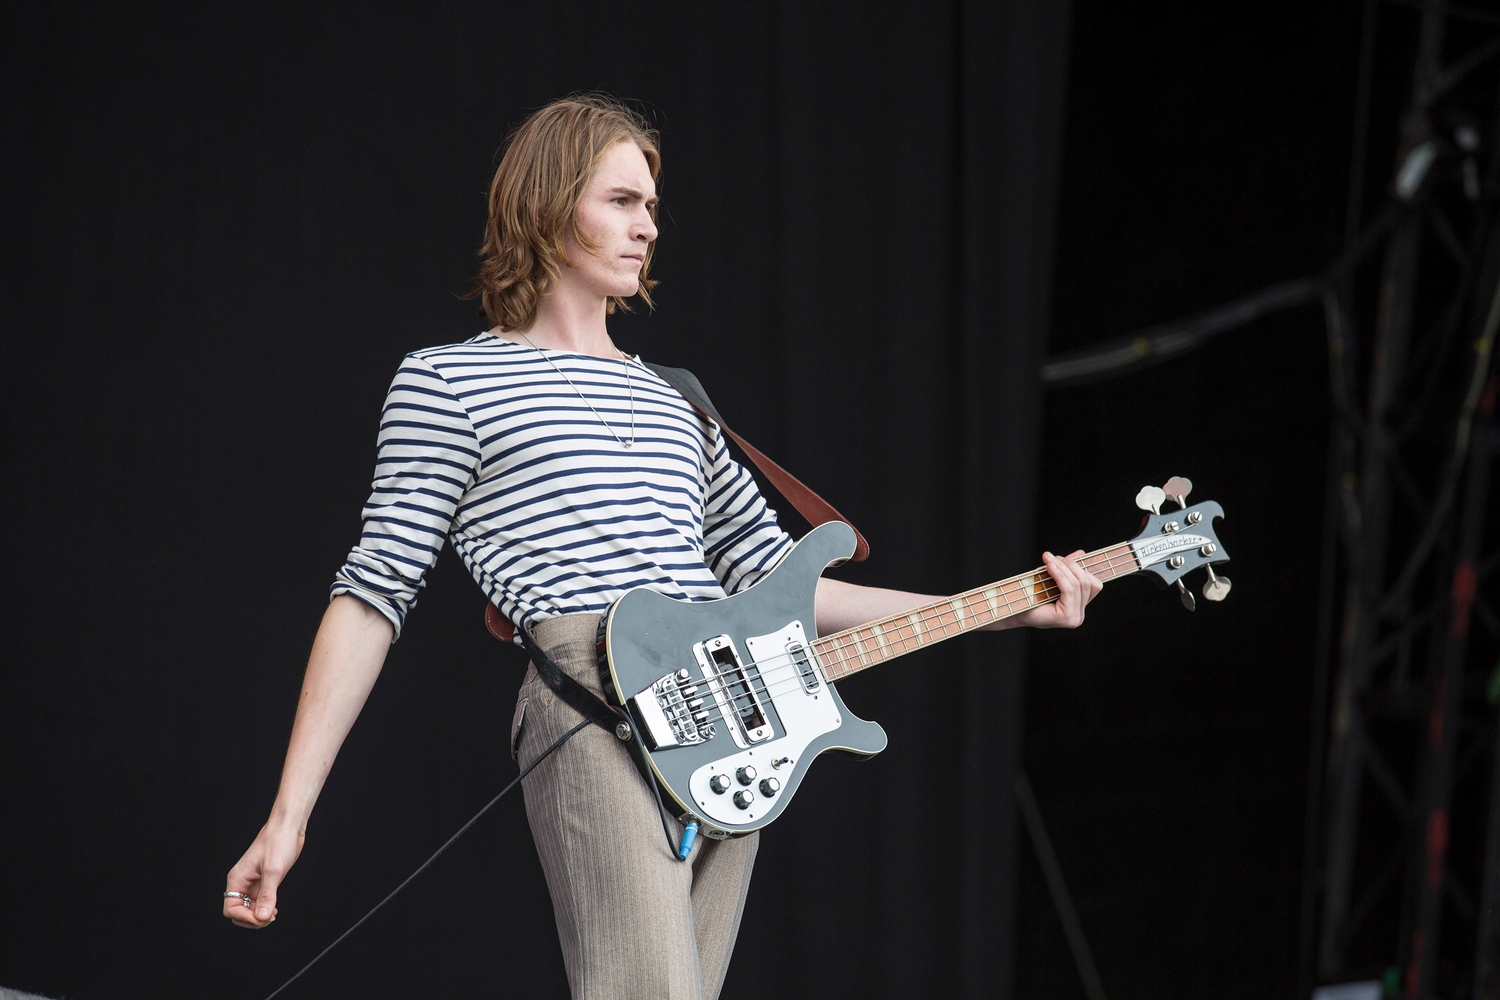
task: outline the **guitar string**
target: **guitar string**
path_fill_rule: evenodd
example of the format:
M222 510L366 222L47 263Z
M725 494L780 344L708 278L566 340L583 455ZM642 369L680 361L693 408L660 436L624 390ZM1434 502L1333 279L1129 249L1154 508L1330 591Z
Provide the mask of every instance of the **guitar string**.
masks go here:
M969 618L981 618L985 609L994 615L985 625L1058 599L1060 592L1042 567L1035 572L965 592L925 607L912 624L911 613L893 616L821 638L808 645L807 651L822 669L823 679L831 683L874 665L869 658L880 653L877 663L919 649L931 642L930 633L938 631L937 642L984 626L964 626ZM724 700L741 719L754 710L757 695L774 703L774 696L804 685L803 669L789 652L761 661L744 661L742 667L756 667L755 672L730 667L705 673L718 683ZM1080 556L1078 563L1093 572L1107 572L1106 582L1141 568L1130 543L1122 543ZM711 687L705 723L728 722L723 706ZM874 651L867 644L887 638L875 629L894 625L897 636ZM976 599L983 601L980 614L975 615L970 607ZM995 614L995 605L1004 600L1005 613ZM912 627L912 636L899 636L901 630ZM893 654L886 649L891 644L903 647ZM947 615L955 616L951 622L941 621ZM1121 573L1118 562L1130 569ZM791 677L777 677L788 670ZM1025 609L1013 607L1024 601Z
M1019 576L1001 584L978 588L930 606L912 622L912 615L899 615L817 639L815 653L829 680L837 680L875 664L869 661L880 662L919 649L933 640L928 637L937 632L937 642L1055 600L1060 593L1048 575L1038 584ZM1127 565L1132 573L1138 566L1133 551L1116 546L1083 556L1080 561L1087 569L1108 572L1106 579L1115 579ZM766 664L761 671L770 679L783 657L775 664ZM966 625L969 618L985 619L987 611L994 616L980 625ZM768 683L780 689L791 685L773 677ZM1003 601L1006 606L1003 613L995 614L995 605ZM973 605L979 601L978 615ZM800 681L800 669L794 679ZM909 635L900 634L910 628ZM878 648L871 643L883 643Z
M841 667L852 659L864 660L875 654L867 645L872 639L879 641L871 629L882 623L869 623L821 638L817 642L836 654ZM1013 578L993 587L1006 605L1006 612L991 620L1001 620L1019 611L1011 606L1026 600L1027 608L1053 602L1060 594L1049 575L1040 580L1041 596L1036 596L1037 585L1023 586L1019 595L1004 597L1004 591L1014 584L1023 583L1024 577ZM1138 569L1133 551L1110 553L1116 546L1090 554L1078 560L1085 568L1096 571L1102 569L1110 573L1109 579L1117 578L1118 561ZM924 632L928 630L932 621L957 612L951 605L961 602L966 609L976 597L988 601L990 587L980 587L932 606L919 620ZM897 633L907 626L907 617L898 615L882 620L895 624ZM918 644L901 651L908 652L923 645L923 636L899 637L894 642L905 643L917 638ZM949 625L943 624L944 633L939 639L950 638ZM1032 591L1032 600L1027 599L1026 591ZM861 669L874 664L862 663Z
M977 588L929 606L913 626L909 615L894 615L875 623L869 623L823 637L816 641L824 660L833 659L840 668L853 660L865 660L885 650L873 649L868 644L887 637L887 629L898 634L886 644L904 646L897 655L912 651L926 644L928 633L941 630L940 640L981 626L961 627L968 617L983 618L986 611L995 612L990 603L1005 603L1005 610L983 624L1004 619L1029 608L1053 602L1060 594L1049 574L1029 584L1026 577L1017 577L1000 584ZM1117 563L1133 564L1134 552L1113 547L1084 555L1079 561L1086 569L1107 571L1111 580L1116 577ZM979 614L974 614L972 607L976 600L982 602ZM898 633L910 627L913 635L903 636ZM953 622L940 622L943 617L954 615ZM880 635L875 634L876 627L882 630ZM1040 568L1032 577L1042 574Z
M917 650L931 641L927 635L939 630L938 642L984 625L965 626L965 622L973 613L970 607L976 599L982 599L994 616L985 625L1020 612L1012 606L1024 600L1025 610L1050 603L1061 595L1043 566L1032 573L968 591L926 607L912 623L913 612L869 623L815 640L810 649L830 683L874 665L869 659L879 653L876 663ZM754 696L761 695L772 701L772 685L784 692L803 683L803 671L789 654L778 654L772 661L742 661L741 667L757 667L754 673L731 667L704 673L719 683L724 700L732 705L741 719L754 709ZM1141 568L1128 541L1085 554L1076 561L1087 570L1109 572L1108 581L1117 578L1118 563L1125 563L1131 573ZM725 719L719 697L710 690L712 722ZM897 636L886 644L884 630L894 624ZM792 668L792 677L778 680L771 677ZM1003 614L994 614L999 598L1007 605ZM735 695L732 689L742 684L750 690ZM877 652L867 645L872 640L883 643ZM908 626L914 630L910 638L898 634ZM903 647L891 655L886 646L899 645ZM949 614L956 616L950 624L940 620ZM1019 583L1019 593L1006 594ZM838 677L827 677L836 668ZM733 685L728 679L737 672ZM844 670L853 663L855 670Z
M926 607L917 619L925 632L942 631L940 638L948 638L953 627L969 617L981 618L984 614L962 613L953 606L959 603L970 607L977 598L987 605L998 603L997 597L1006 604L1005 612L990 620L1000 620L1017 612L1016 604L1024 602L1027 608L1049 603L1059 595L1050 576L1041 578L1040 586L1021 577L973 590ZM842 666L852 657L867 658L876 652L867 646L872 638L878 640L872 631L882 623L869 623L815 641L815 645L825 647L822 652L834 654ZM1118 546L1085 555L1080 561L1086 568L1109 571L1111 580L1115 577L1116 563L1128 560L1134 562L1133 553L1114 551ZM744 662L745 666L757 666L761 677L766 678L793 663L790 654L780 654L772 660ZM894 624L896 633L911 626L911 614L890 617L884 620L887 629ZM912 637L898 636L889 644L907 646L895 655L911 651L924 643L910 645L913 639L921 640L914 627ZM931 624L949 615L956 615L955 622L941 622L935 629ZM729 675L724 671L716 671L713 678L722 681ZM746 676L754 689L754 676ZM1021 584L1020 593L1014 593L1017 584ZM981 610L995 611L992 605ZM769 694L769 684L761 686ZM982 627L977 625L959 631ZM795 679L800 680L800 667Z
M917 619L923 633L942 630L939 640L951 637L950 629L969 617L983 617L972 613L960 615L953 605L962 601L965 606L971 605L976 598L984 600L987 610L992 611L987 591L996 590L996 596L1006 604L1005 612L990 620L1002 620L1022 610L1013 606L1025 602L1026 608L1047 604L1060 595L1049 575L1043 578L1038 596L1036 584L1026 585L1021 577L961 594L927 607ZM881 623L868 623L861 626L815 640L814 645L825 647L824 651L836 654L840 667L849 662L852 653L854 658L866 659L876 652L865 645L872 639L878 640L871 629ZM1114 579L1115 564L1128 557L1134 563L1134 555L1130 552L1111 554L1109 549L1084 556L1080 561L1086 568L1108 570ZM761 677L766 678L794 662L790 654L779 654L773 661L745 661L744 666L756 666ZM913 651L925 644L925 635L917 635L915 627L911 637L898 636L888 644L907 646L894 655ZM897 633L911 626L909 614L889 617L883 621L893 624ZM931 624L948 615L958 616L953 623L941 623L936 629ZM795 688L778 681L769 681L761 687L770 696L769 684ZM1005 590L1022 583L1021 593L1006 596ZM723 671L716 671L713 678L722 681L727 674ZM801 682L801 669L797 668L792 679ZM978 625L960 629L960 632L982 627ZM738 708L738 699L748 697L741 694L734 699ZM859 632L869 632L869 636L859 636Z
M754 710L753 693L773 702L775 697L803 686L802 671L790 653L782 653L765 660L743 662L744 667L756 666L755 673L743 672L743 677L751 692L735 694L729 688L741 686L734 667L712 671L710 676L719 683L724 698L741 718ZM849 655L855 645L862 645L865 639L850 639L866 625L817 640L816 644L826 646L826 652L837 654L837 664L828 664L829 657L819 657L816 650L808 650L823 667L823 679L832 682L837 679L829 676L829 666L842 667L855 657L868 657L871 651L865 650ZM955 612L949 605L968 595L959 595L927 610L917 619L925 625L924 634L943 629L938 641L972 629L965 629L949 634L947 624L932 628L930 623ZM723 706L711 690L707 701L711 706L705 724L721 721L730 726ZM1059 595L1051 586L1043 586L1043 597L1026 602L1027 608L1050 603ZM1006 613L991 620L1000 620L1022 610L1010 606L1025 599L1020 596L1005 598ZM914 651L926 644L915 634L912 639L919 639L915 646L900 650L895 656ZM842 647L827 641L836 638L845 639ZM911 639L897 638L894 643L907 644ZM791 677L777 677L789 669L793 672ZM758 690L755 683L757 677L762 681ZM897 629L910 626L906 620ZM874 664L861 664L861 669Z
M756 709L755 701L761 699L773 703L777 697L806 686L802 669L791 654L784 653L761 661L745 661L744 666L754 666L757 670L740 672L731 667L712 672L710 676L720 684L717 696L710 688L705 724L722 721L730 725L724 706L732 706L734 713L743 719ZM862 661L873 655L873 651L861 648L867 639L856 639L841 645L829 645L820 658L817 651L810 651L813 659L823 667L823 679L831 683L874 664ZM910 637L897 637L887 644L905 647L881 657L881 661L921 649L930 640L914 634ZM939 632L938 641L983 626L978 625L953 631L954 622L923 630L928 634ZM1049 603L1059 595L1053 591L1026 605L1031 608ZM925 614L921 620L929 623L952 611ZM1000 620L1021 609L1008 609L1009 613L992 620ZM855 670L843 670L852 663Z
M959 615L953 605L962 602L966 607L977 598L984 599L987 610L992 610L987 592L993 589L1006 606L1005 612L989 621L1001 620L1021 611L1013 606L1024 601L1027 608L1052 603L1060 594L1050 576L1042 577L1039 596L1037 583L1025 584L1026 577L1020 577L960 594L927 607L917 619L925 633L941 630L938 641L981 627L977 625L950 631L971 615ZM749 692L735 694L729 689L740 686L734 667L713 671L710 676L719 683L725 699L741 717L753 710L752 693L770 700L777 694L803 686L802 671L791 655L783 653L764 661L744 661L743 666L757 668L755 672L742 674ZM859 632L870 632L875 622L815 640L815 644L826 647L822 652L835 654L836 666L842 668L854 660L866 660L876 652L865 646L875 635L859 636ZM1133 551L1118 552L1119 545L1081 556L1079 563L1090 570L1106 570L1115 578L1116 562L1136 562ZM896 653L882 656L882 660L914 651L927 643L926 636L915 634L909 637L898 636L888 644L906 646ZM713 692L709 722L726 720L723 710ZM884 621L897 623L895 632L911 626L909 616L892 616ZM947 615L956 615L955 622L931 625ZM1004 591L1021 583L1020 593L1006 596ZM784 673L788 668L793 672L790 678L772 676ZM860 663L858 670L874 664ZM812 655L821 661L830 657L818 657L815 651Z

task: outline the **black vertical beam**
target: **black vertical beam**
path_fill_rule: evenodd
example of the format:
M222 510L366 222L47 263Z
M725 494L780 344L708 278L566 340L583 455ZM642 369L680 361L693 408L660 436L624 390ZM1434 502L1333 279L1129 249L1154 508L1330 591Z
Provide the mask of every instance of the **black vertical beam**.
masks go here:
M1488 426L1494 398L1493 387L1484 397L1486 405L1478 432L1471 439L1463 517L1449 594L1450 614L1440 667L1434 674L1421 812L1422 834L1416 862L1418 877L1415 919L1408 945L1409 959L1405 977L1407 996L1431 1000L1440 938L1443 884L1449 838L1449 811L1463 692L1463 674L1468 651L1467 639L1477 581L1477 562L1487 516L1487 497L1490 472ZM1476 358L1488 370L1489 354Z
M1321 884L1316 876L1321 856L1324 780L1323 766L1328 744L1328 682L1332 664L1334 615L1336 610L1336 584L1341 512L1340 482L1346 463L1343 453L1347 430L1338 426L1339 418L1335 415L1328 445L1323 548L1320 564L1320 583L1317 646L1313 680L1306 811L1304 816L1303 877L1301 900L1297 997L1310 995L1314 977L1314 950L1317 940L1316 908ZM1330 357L1330 365L1342 364L1342 358ZM1330 316L1328 322L1336 322L1336 317Z
M1342 972L1365 763L1366 735L1364 704L1371 678L1372 657L1379 626L1379 608L1384 588L1391 494L1388 417L1394 405L1409 342L1420 252L1421 220L1415 213L1398 225L1388 245L1382 277L1373 351L1362 469L1358 486L1358 526L1356 540L1348 555L1349 579L1345 596L1339 677L1332 716L1329 767L1333 788L1328 835L1326 890L1318 964L1321 976L1333 977ZM1427 101L1438 72L1444 29L1443 0L1427 0L1423 10L1410 109L1402 120L1396 167L1428 136Z
M1033 788L1024 769L1018 769L1013 785L1017 802L1029 833L1057 915L1062 927L1088 1000L1107 1000L1106 992L1080 920Z
M1500 1000L1500 713L1496 713L1493 734L1493 753L1489 805L1479 923L1475 945L1476 956L1473 1000Z
M1478 585L1477 568L1488 512L1487 502L1491 452L1488 435L1494 400L1494 385L1485 390L1492 362L1491 346L1500 320L1500 228L1491 229L1471 307L1473 357L1469 393L1459 417L1454 460L1467 460L1466 479L1448 597L1449 616L1446 631L1435 631L1438 651L1434 664L1423 771L1419 787L1420 840L1413 859L1413 903L1409 937L1406 943L1406 995L1431 1000L1441 928L1444 871L1449 837L1449 806L1452 790L1472 603ZM1448 475L1459 474L1456 466Z
M1357 448L1349 418L1353 414L1351 338L1342 303L1353 302L1354 262L1363 212L1371 94L1379 0L1365 0L1362 13L1358 69L1344 225L1343 254L1350 258L1336 287L1325 291L1324 305L1330 388L1333 404L1326 467L1325 508L1310 730L1308 776L1304 829L1297 996L1310 995L1318 966L1318 905L1327 892L1324 876L1326 801L1330 774L1328 770L1330 678L1334 661L1340 549L1353 538L1344 526L1347 503L1343 495L1352 476Z

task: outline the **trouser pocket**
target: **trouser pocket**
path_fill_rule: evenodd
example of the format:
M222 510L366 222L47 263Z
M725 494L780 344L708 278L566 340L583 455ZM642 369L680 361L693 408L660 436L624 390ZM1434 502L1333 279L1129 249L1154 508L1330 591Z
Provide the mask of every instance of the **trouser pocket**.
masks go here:
M510 752L513 760L518 759L519 747L529 701L527 698L519 698L516 707L510 733Z

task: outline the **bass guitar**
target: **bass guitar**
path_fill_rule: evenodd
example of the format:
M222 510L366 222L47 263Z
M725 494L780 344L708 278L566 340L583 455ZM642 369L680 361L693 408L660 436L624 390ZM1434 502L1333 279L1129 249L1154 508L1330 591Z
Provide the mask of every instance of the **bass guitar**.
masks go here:
M788 805L815 757L833 749L867 757L884 750L888 739L879 724L855 717L842 702L834 684L872 666L1058 599L1052 578L1041 568L820 639L815 633L814 598L822 570L844 561L855 551L854 529L841 521L829 521L804 536L769 575L741 593L711 602L684 602L644 589L629 591L613 604L601 622L600 668L605 690L630 718L645 761L656 778L668 809L685 823L696 821L704 835L718 838L745 834L772 823ZM1218 503L1185 504L1191 483L1177 476L1162 487L1146 487L1136 501L1149 514L1136 538L1086 554L1078 561L1103 582L1134 573L1152 574L1163 587L1175 585L1190 611L1194 601L1181 578L1198 567L1207 567L1206 599L1223 600L1231 584L1212 568L1229 560L1212 527L1223 512ZM1179 509L1162 514L1161 505L1171 497Z

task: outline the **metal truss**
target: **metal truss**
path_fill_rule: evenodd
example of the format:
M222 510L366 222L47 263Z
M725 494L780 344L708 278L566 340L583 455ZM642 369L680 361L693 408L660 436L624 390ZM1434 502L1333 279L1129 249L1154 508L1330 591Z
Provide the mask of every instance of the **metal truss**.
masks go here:
M1334 405L1309 800L1303 924L1305 984L1378 974L1389 992L1411 998L1497 995L1493 964L1495 891L1499 829L1481 808L1498 797L1479 780L1495 740L1495 713L1486 696L1500 638L1500 618L1485 590L1498 561L1481 549L1500 540L1500 521L1489 502L1496 385L1491 373L1500 310L1500 154L1500 108L1492 58L1500 49L1494 26L1450 32L1455 12L1436 0L1422 4L1409 105L1401 118L1387 205L1358 237L1377 4L1367 4L1346 253L1324 285L1331 393ZM1445 65L1443 54L1462 45L1468 50Z
M1047 385L1089 383L1167 360L1269 312L1313 304L1323 306L1334 419L1331 427L1306 821L1300 997L1321 983L1383 978L1387 997L1500 999L1500 740L1496 732L1500 687L1500 504L1490 495L1497 447L1495 345L1500 303L1500 15L1432 0L1385 4L1418 9L1419 16L1366 0L1344 252L1322 276L1281 283L1207 312L1048 361L1041 373ZM1373 81L1380 17L1417 22L1410 102L1396 122L1397 147L1384 197L1368 222L1363 222Z

